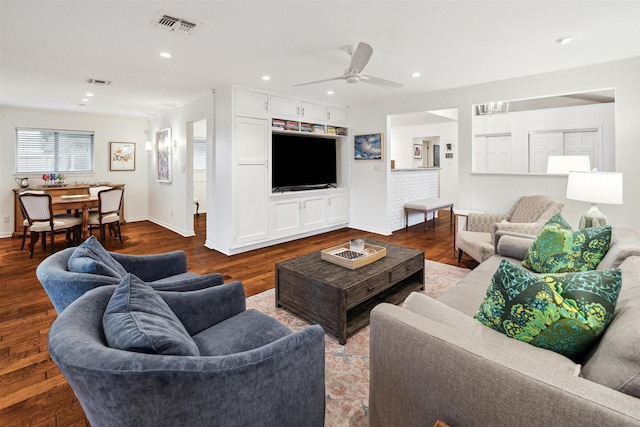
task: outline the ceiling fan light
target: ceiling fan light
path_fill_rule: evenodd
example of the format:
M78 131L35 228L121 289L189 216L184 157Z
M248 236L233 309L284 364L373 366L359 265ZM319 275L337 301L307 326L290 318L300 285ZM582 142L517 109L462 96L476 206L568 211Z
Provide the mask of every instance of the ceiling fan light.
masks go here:
M356 76L348 76L346 79L347 83L354 84L359 82L360 80L360 78Z

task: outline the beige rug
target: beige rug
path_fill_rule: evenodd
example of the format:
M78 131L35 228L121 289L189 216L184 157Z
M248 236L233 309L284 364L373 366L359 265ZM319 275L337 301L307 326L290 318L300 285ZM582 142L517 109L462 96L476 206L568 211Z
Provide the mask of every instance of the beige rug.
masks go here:
M347 339L347 344L343 346L338 343L337 339L330 335L325 336L325 352L326 410L325 425L329 427L352 426L368 426L369 357L369 326ZM470 270L431 261L425 259L425 288L424 293L432 297L436 297L456 283L467 274ZM295 331L308 326L307 322L297 317L286 310L275 307L275 293L272 289L247 299L247 308L252 308L272 316Z

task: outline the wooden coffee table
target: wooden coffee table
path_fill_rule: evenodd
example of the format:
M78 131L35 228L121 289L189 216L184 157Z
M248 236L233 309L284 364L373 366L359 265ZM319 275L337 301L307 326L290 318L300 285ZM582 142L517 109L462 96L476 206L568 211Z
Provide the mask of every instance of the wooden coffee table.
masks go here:
M298 257L276 264L275 281L276 306L285 308L309 322L321 324L325 330L338 338L340 344L346 344L347 338L369 324L370 311L380 302L400 303L413 291L424 289L424 251L366 239L366 243L385 247L387 252L385 257L372 263L353 270L323 260L319 251Z

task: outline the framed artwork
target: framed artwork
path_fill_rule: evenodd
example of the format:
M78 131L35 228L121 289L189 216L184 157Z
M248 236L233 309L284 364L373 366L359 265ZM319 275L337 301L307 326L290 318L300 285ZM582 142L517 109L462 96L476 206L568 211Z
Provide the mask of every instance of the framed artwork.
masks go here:
M414 159L422 159L422 152L423 146L420 144L414 144L414 146L413 155Z
M381 160L383 157L383 133L374 133L376 134L354 135L354 156L355 160Z
M172 182L172 148L171 129L167 128L160 131L156 132L156 141L157 167L157 180L160 182Z
M110 142L110 171L135 171L135 143L125 142Z

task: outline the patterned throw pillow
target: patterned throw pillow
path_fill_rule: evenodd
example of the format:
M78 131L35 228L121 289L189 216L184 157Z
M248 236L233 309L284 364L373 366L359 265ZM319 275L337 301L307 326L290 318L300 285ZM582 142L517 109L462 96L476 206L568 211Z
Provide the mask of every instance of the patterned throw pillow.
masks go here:
M523 266L539 273L550 273L573 272L595 270L600 262L608 251L611 239L611 225L576 230L572 230L570 225L557 213L544 226L529 249L522 263Z
M537 275L515 264L502 260L489 286L475 318L485 325L512 338L571 357L583 355L604 331L611 320L621 285L621 269L572 273L548 274Z

